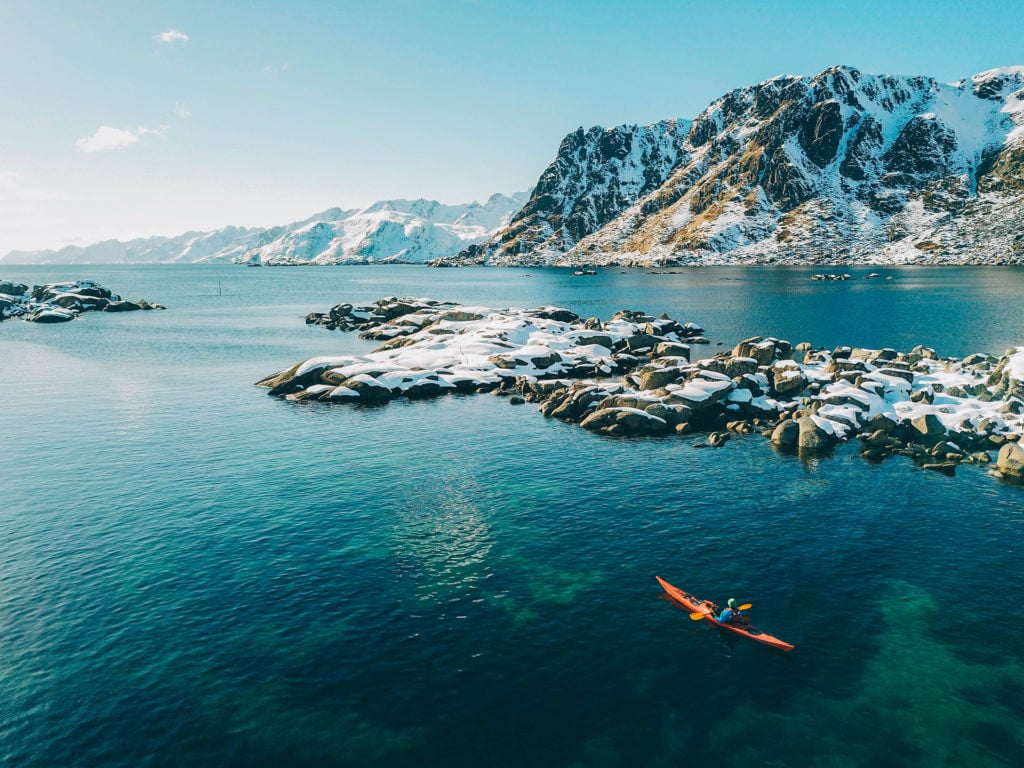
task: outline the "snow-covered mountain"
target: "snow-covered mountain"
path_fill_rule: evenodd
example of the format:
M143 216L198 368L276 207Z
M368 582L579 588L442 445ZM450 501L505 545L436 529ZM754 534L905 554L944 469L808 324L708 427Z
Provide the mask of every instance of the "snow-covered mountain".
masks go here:
M239 227L229 227L211 232L189 232L173 237L157 236L126 241L108 240L85 246L68 246L59 250L12 251L0 259L5 263L45 263L68 264L129 263L191 262L208 260L257 231Z
M415 263L456 254L468 245L481 242L508 223L530 195L528 191L510 196L495 193L483 204L446 205L430 200L394 200L377 202L363 209L349 210L333 208L292 224L266 229L225 228L211 232L190 232L174 237L151 237L124 242L113 240L86 246L71 246L55 251L13 251L1 260L6 263L156 263L230 261L270 264L322 264L376 262Z
M731 92L709 105L692 123L669 121L646 127L578 130L564 139L555 160L540 178L531 199L504 230L452 260L458 263L518 264L645 263L1024 263L1024 67L997 68L948 85L922 76L869 76L849 67L833 67L814 77L784 76Z

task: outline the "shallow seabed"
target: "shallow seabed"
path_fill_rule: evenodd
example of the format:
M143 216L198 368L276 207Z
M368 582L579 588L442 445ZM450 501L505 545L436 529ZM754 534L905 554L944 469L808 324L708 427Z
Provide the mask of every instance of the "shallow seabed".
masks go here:
M679 275L601 274L597 281L550 272L389 268L247 270L239 267L5 268L0 277L30 282L90 277L127 296L166 303L168 312L86 316L65 326L0 323L0 357L5 384L4 455L0 475L0 762L12 765L197 765L620 766L651 765L1006 766L1024 763L1024 623L1014 597L1024 593L1024 492L964 466L954 479L917 470L901 459L867 465L849 447L811 463L777 453L759 436L732 439L723 449L694 449L692 437L639 440L604 439L488 394L364 408L273 400L251 382L309 356L368 349L358 338L303 326L301 315L338 303L409 293L493 306L555 304L606 317L624 305L701 323L714 344L761 332L817 343L907 347L919 342L959 355L1024 343L1005 307L1024 298L1024 271L915 270L892 281L818 286L798 271L702 270ZM790 655L718 634L661 597L655 573L703 597L751 602L754 622L798 647Z

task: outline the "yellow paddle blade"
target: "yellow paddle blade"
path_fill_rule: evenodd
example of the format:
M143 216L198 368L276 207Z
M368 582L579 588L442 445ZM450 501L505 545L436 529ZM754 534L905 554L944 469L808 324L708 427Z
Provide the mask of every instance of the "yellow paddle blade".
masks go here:
M692 620L697 621L704 619L707 614L699 612L693 612L689 614L689 615Z
M747 603L749 604L745 604L738 607L738 610L748 610L752 608L752 604Z

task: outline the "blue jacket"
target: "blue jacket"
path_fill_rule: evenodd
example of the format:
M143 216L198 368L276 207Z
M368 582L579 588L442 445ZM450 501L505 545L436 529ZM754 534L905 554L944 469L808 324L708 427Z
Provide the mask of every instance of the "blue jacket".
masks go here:
M738 610L727 608L722 611L717 620L722 623L730 623L739 620L742 616L742 612Z

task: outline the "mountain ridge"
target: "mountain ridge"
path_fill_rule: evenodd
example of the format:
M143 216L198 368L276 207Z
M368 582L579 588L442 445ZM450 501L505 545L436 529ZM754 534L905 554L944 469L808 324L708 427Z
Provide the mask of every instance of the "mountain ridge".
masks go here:
M785 75L731 91L713 102L693 120L575 131L564 139L554 161L541 176L531 198L505 229L448 262L507 265L794 263L1023 263L1024 255L1024 67L995 68L947 85L925 76L867 75L852 67L836 65L812 77ZM605 204L607 192L635 179L637 172L658 183L640 190L618 210ZM611 154L602 148L611 134L628 142L630 156L638 160L623 177ZM552 202L574 211L599 210L612 215L569 219ZM650 146L671 147L659 153L643 149Z
M506 224L528 198L530 191L508 195L493 193L486 202L450 205L426 199L378 201L361 209L330 208L290 224L267 228L249 228L230 226L208 232L190 231L174 236L157 236L127 240L107 240L85 246L68 246L58 250L12 251L0 259L1 263L57 263L80 264L107 263L193 263L224 261L270 264L397 263L419 263L441 256L452 256L472 243L481 241Z

